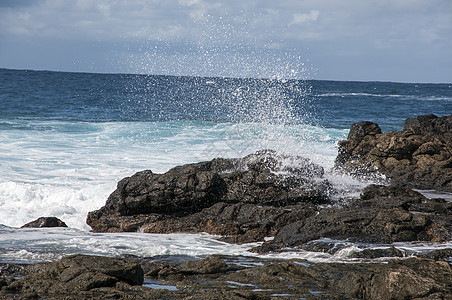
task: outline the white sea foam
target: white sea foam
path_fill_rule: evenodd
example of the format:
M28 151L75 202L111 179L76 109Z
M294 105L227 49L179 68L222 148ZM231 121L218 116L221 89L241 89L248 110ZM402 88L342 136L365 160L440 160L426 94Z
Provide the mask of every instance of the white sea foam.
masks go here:
M238 255L248 253L247 250L250 246L228 244L217 240L217 237L204 234L151 234L129 233L102 234L94 233L68 228L28 229L18 229L11 228L0 231L0 261L41 261L57 259L67 255L79 253L109 256L116 256L130 254L142 257L148 257L158 255L177 255L198 256L214 254Z
M346 136L347 130L328 129L306 125L291 125L248 123L219 123L192 121L89 123L77 122L44 121L23 120L13 122L16 129L5 130L0 138L0 224L17 227L42 216L56 216L66 222L68 226L85 230L89 229L85 222L87 213L104 205L108 195L115 189L117 181L145 169L150 169L154 172L161 173L176 165L207 160L217 157L240 157L262 149L273 149L280 153L305 156L328 169L333 166L336 153L335 143ZM338 185L341 181L350 179L339 178Z
M34 262L55 260L71 254L85 254L109 256L135 255L141 257L150 257L160 255L179 255L195 257L202 257L215 254L265 258L272 259L305 259L312 262L357 262L359 259L349 257L352 253L366 248L379 249L393 246L405 252L408 256L414 253L424 253L438 249L452 248L452 243L397 243L390 245L377 245L355 244L344 241L327 240L331 242L335 242L345 247L333 254L322 252L313 252L297 249L283 249L283 251L264 254L259 254L249 251L254 247L258 246L262 243L231 244L220 241L219 237L203 233L197 234L154 234L132 233L92 233L71 228L52 228L36 229L28 228L20 229L1 226L0 231L0 262ZM257 262L243 261L242 266L254 266Z

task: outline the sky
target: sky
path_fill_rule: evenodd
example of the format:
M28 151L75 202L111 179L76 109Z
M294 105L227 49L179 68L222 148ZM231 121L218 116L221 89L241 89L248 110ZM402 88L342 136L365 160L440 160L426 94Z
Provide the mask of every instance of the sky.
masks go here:
M221 0L47 0L0 0L0 68L107 73L131 73L202 76L287 78L336 80L452 83L452 0Z

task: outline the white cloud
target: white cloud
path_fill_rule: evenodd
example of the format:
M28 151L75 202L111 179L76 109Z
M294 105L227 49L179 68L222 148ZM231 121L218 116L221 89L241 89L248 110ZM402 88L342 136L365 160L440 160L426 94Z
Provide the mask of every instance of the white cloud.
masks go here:
M321 61L341 59L346 52L354 57L362 57L360 61L370 60L380 56L384 64L384 55L396 55L403 57L405 52L415 59L422 60L423 53L434 47L438 58L444 61L451 60L448 53L452 47L452 0L391 0L373 1L351 0L344 1L328 0L246 0L132 0L128 1L114 0L38 0L30 1L5 1L0 3L0 66L13 59L15 43L27 44L32 52L32 45L54 44L53 49L57 50L59 45L74 42L80 45L88 45L99 43L105 53L124 51L110 45L124 45L133 51L141 46L142 51L164 42L164 51L189 56L205 51L224 57L236 56L238 52L259 51L289 52L293 50L302 54L307 49ZM365 53L375 53L371 57Z
M298 13L293 15L293 18L289 25L295 25L302 24L304 23L317 21L318 18L320 13L319 12L318 10L312 10L308 13Z
M200 2L200 0L179 0L179 3L182 5L191 6L197 4L201 3Z

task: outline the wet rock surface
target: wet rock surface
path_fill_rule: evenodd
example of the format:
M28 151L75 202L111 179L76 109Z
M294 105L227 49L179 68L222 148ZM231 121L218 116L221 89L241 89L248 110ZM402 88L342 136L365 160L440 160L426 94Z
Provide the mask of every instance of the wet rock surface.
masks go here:
M447 262L419 258L397 259L390 260L386 263L314 263L299 259L285 260L270 260L247 257L227 256L210 256L204 259L173 262L160 258L153 258L128 261L121 259L77 255L65 258L57 262L32 265L17 273L16 279L6 279L2 275L0 282L3 286L0 295L5 298L38 299L218 299L412 299L448 299L452 293L451 281L452 277L451 266Z
M393 185L371 185L364 189L360 197L347 200L339 205L330 198L334 191L332 186L323 176L324 170L303 157L278 155L274 151L264 150L240 159L215 159L211 161L175 167L164 174L154 174L150 171L143 171L120 181L116 190L110 195L105 206L88 214L87 222L95 232L110 232L133 231L148 233L204 232L222 236L224 241L242 243L261 241L270 236L275 238L253 250L262 253L289 247L305 247L310 242L324 238L353 242L390 244L397 242L444 242L452 240L452 203L442 199L428 199L405 184ZM378 125L367 121L352 125L349 140L357 145L362 141L381 134ZM448 133L447 118L428 117L419 119L420 124L426 120L436 120L429 130ZM416 133L426 133L414 125L408 125L416 122L407 120L406 130Z
M347 140L339 142L339 152L336 161L336 167L357 176L373 174L377 171L386 176L394 184L407 184L420 189L431 189L452 192L452 115L440 117L433 115L425 115L406 120L403 129L399 132L382 133L378 125L371 122L360 122L352 125Z
M55 217L41 217L37 219L22 226L21 228L36 228L55 227L68 227L64 222L59 219Z
M351 242L382 243L388 244L396 242L419 241L443 242L452 240L452 203L441 199L427 199L419 193L404 186L393 186L371 185L365 188L360 198L352 201L346 205L338 208L334 207L319 209L317 213L289 224L280 229L273 240L265 243L254 251L263 252L272 251L287 247L302 246L312 241L322 238L328 238L338 240L346 240Z
M266 150L238 159L215 159L211 161L176 167L163 174L155 174L150 171L143 171L120 181L117 188L109 197L104 207L88 214L87 223L96 232L139 231L153 233L190 232L204 232L219 234L238 242L246 242L259 240L268 235L272 235L280 228L296 218L298 214L304 216L314 213L315 204L328 203L332 185L323 178L323 168L302 157L277 155L274 151Z
M38 298L44 296L48 296L56 298L67 295L76 295L81 298L99 295L108 294L108 289L115 288L119 285L135 286L143 284L143 270L139 264L130 262L124 260L97 256L76 255L66 257L56 262L35 264L24 268L23 277L13 281L3 287L2 292L6 295L24 295L31 298Z

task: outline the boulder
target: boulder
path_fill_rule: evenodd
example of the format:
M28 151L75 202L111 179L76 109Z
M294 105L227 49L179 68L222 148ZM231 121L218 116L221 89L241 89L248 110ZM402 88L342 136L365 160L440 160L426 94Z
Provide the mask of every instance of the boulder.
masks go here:
M163 174L155 174L151 171L142 171L120 181L116 189L109 197L104 207L88 214L87 223L96 232L140 231L149 232L173 232L177 231L192 232L205 231L215 233L228 233L243 234L251 229L261 227L259 235L266 234L280 216L286 214L283 207L296 205L328 203L330 201L331 185L323 177L324 173L323 168L302 157L279 155L269 149L238 159L214 159L210 161L176 167Z
M452 192L452 115L441 117L433 115L427 115L406 120L402 131L398 132L381 133L381 130L377 124L369 122L361 122L352 125L347 140L339 142L338 155L336 161L337 168L358 176L374 174L378 172L385 175L393 184L407 184L420 189L433 189Z
M41 296L68 295L75 295L101 288L114 288L118 282L123 282L129 285L142 285L144 278L143 270L140 265L135 263L131 263L121 259L96 256L80 255L73 255L62 259L56 262L35 264L28 268L28 274L6 286L6 291L10 293L25 294L32 294Z
M22 226L21 228L34 228L53 227L68 227L64 222L59 219L55 217L41 217L37 219Z

